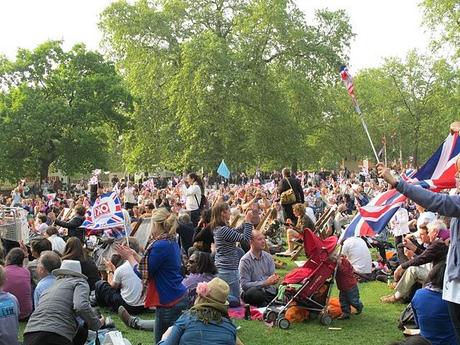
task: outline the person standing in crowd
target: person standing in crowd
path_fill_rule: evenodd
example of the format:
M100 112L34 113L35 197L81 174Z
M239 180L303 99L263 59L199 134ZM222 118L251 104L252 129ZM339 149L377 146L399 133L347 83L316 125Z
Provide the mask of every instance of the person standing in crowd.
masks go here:
M275 264L272 256L264 250L266 246L265 237L260 231L253 231L250 243L250 249L241 259L239 265L239 271L242 294L242 298L245 303L259 307L264 307L276 296L277 290L276 285L279 281L279 277L275 270Z
M282 173L283 178L280 182L278 186L278 191L279 195L291 189L293 190L296 200L291 203L282 205L284 213L284 220L290 219L293 224L296 222L296 218L293 212L292 208L293 204L298 203L304 204L304 194L300 182L297 178L291 176L291 172L289 168L283 168Z
M407 209L402 205L394 215L390 222L394 236L395 240L395 245L397 252L398 260L401 262L405 261L403 249L403 237L410 232L408 224L409 222L409 215Z
M45 344L58 345L82 345L86 342L88 333L87 328L96 332L104 323L104 318L99 319L90 306L89 297L89 286L86 280L86 276L82 274L81 269L80 262L75 260L63 260L60 268L53 271L53 273L57 278L56 282L41 296L41 300L37 307L31 316L24 331L24 345L41 345ZM84 324L79 322L77 317L84 321Z
M199 221L200 215L200 209L202 197L205 192L203 183L201 179L198 175L194 173L190 173L187 177L185 183L182 187L182 192L185 197L185 203L186 209L190 214L191 221L194 227L197 227Z
M151 237L153 240L145 251L144 256L140 257L137 253L126 247L118 245L117 250L120 255L129 262L138 276L145 281L147 287L144 306L147 308L156 307L155 327L154 331L155 343L159 342L163 334L189 306L189 301L186 289L182 282L182 270L180 249L176 239L177 217L169 212L164 207L156 210L152 213L151 224Z
M244 252L241 248L237 248L236 242L244 242L249 243L253 227L251 221L254 215L250 209L246 214L243 225L239 229L229 228L230 213L230 209L227 203L220 202L213 206L212 210L210 228L213 230L215 242L215 264L218 271L218 277L226 281L230 288L229 301L231 306L236 306L240 305L240 278L238 268L240 259Z
M83 244L85 235L85 229L79 227L83 224L85 218L86 208L81 205L77 205L74 209L75 214L69 222L64 221L57 219L54 212L50 212L48 215L55 226L59 226L68 229L68 237L75 237L79 239Z
M453 217L450 224L451 240L447 256L447 264L445 274L442 298L448 302L448 310L456 335L457 343L460 343L460 265L457 264L460 257L460 225L459 221L460 213L460 196L456 195L448 195L433 192L408 183L401 179L397 179L391 174L390 170L380 163L377 166L379 177L383 178L389 185L418 204L424 207L429 211L436 212L440 215L444 216ZM460 182L460 177L458 171L456 177L458 186ZM456 162L457 170L459 165L459 161Z
M0 345L18 345L19 321L18 323L19 315L19 303L16 297L12 294L3 290L3 288L6 278L6 273L3 267L0 264Z
M135 188L129 180L126 185L127 186L123 188L124 204L125 209L129 210L133 208L136 204L137 205L135 193L136 192Z
M350 318L351 312L351 306L355 307L357 311L357 315L361 313L363 309L363 304L360 299L358 284L357 280L354 273L354 268L344 255L340 255L337 261L337 268L336 279L337 287L339 291L339 299L342 311L342 313L338 319L345 320Z

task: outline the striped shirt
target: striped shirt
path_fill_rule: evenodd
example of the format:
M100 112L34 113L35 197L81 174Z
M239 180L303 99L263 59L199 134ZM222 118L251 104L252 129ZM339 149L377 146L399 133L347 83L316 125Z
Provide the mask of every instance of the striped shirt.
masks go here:
M251 238L253 226L249 223L245 223L240 227L235 229L227 226L217 227L214 232L214 239L216 248L215 263L216 268L228 270L238 270L239 262L239 256L236 247L236 242L249 242Z

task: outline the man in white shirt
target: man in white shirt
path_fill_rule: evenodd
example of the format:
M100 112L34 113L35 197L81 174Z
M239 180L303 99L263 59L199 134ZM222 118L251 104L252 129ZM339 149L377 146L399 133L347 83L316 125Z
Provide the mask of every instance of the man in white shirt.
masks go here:
M342 254L345 255L352 265L354 269L354 271L360 275L366 275L371 273L372 269L372 260L371 255L366 243L362 238L358 237L350 237L344 241L342 248Z
M48 226L44 234L44 236L47 240L51 242L53 252L54 251L56 251L62 255L64 252L65 246L66 244L64 240L58 235L58 231L56 227L52 226Z
M96 301L99 306L109 306L116 313L121 305L131 314L138 314L144 312L144 300L142 280L137 276L128 261L123 261L118 254L113 254L111 261L105 261L107 274L107 281L101 280L96 283L95 287ZM129 237L129 244L130 248L139 253L140 249L138 240L133 237Z

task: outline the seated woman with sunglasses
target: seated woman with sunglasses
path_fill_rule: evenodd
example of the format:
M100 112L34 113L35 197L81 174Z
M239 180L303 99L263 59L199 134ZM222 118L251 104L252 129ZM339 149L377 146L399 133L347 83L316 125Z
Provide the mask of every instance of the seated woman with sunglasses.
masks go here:
M189 258L187 264L187 270L189 274L183 279L182 283L187 289L190 300L193 303L196 297L196 290L198 283L211 281L217 273L217 270L212 261L209 253L195 251ZM153 320L145 320L131 316L127 310L121 305L118 310L119 318L129 327L136 329L148 330L150 331L154 329L155 321Z

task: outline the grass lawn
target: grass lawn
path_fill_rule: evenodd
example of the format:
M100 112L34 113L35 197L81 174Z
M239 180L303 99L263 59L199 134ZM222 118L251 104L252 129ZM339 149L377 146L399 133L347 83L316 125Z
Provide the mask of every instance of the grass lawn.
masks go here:
M288 330L282 330L278 328L270 328L260 321L254 321L236 320L235 323L241 327L238 334L244 344L265 345L274 344L278 345L299 344L338 344L343 345L352 344L357 345L361 344L384 345L403 338L401 331L397 327L399 316L404 306L402 304L390 305L380 303L379 298L384 295L390 294L391 290L382 281L359 284L360 292L364 307L363 313L348 320L339 321L334 320L331 326L341 330L329 330L327 326L320 325L318 320L312 320L302 323L292 324ZM145 331L135 330L127 328L117 316L106 309L102 309L103 315L110 315L114 321L116 326L133 345L141 345L153 344L153 333ZM279 270L279 274L283 275L294 266L288 259L288 269ZM141 318L154 318L154 313L144 313ZM338 296L337 290L333 289L332 296ZM26 324L21 323L21 334Z

